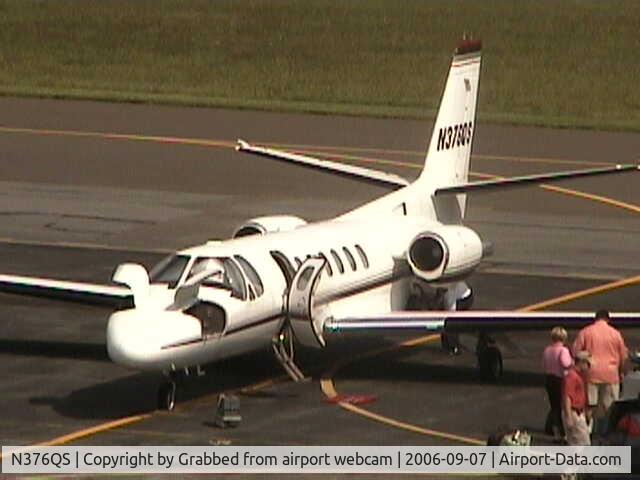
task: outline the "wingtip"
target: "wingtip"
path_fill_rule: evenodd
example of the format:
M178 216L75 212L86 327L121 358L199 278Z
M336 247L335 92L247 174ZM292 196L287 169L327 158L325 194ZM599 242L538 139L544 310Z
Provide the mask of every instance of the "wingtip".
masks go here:
M465 34L459 42L455 50L455 55L463 55L482 51L482 41L479 39L468 38Z
M235 146L236 151L240 151L249 148L249 143L241 139L239 139L238 138L236 148Z

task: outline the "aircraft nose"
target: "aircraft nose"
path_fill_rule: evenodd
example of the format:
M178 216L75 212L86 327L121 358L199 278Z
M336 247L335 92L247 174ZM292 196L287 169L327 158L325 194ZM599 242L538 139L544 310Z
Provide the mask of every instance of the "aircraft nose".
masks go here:
M107 348L109 356L114 362L130 367L143 370L171 369L174 365L173 350L171 346L178 345L197 340L201 337L201 326L198 320L188 315L175 311L156 311L135 309L116 312L110 316L107 328Z

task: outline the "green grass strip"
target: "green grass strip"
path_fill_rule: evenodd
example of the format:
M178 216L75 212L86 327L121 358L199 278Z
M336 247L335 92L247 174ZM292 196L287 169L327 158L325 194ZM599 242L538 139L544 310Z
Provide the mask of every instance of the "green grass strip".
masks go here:
M639 2L632 0L540 0L430 1L352 0L345 2L322 0L175 0L48 0L0 0L0 94L311 112L422 118L431 116L438 103L453 48L464 32L473 32L485 41L479 110L481 120L552 126L640 130L640 97L636 85L640 72Z

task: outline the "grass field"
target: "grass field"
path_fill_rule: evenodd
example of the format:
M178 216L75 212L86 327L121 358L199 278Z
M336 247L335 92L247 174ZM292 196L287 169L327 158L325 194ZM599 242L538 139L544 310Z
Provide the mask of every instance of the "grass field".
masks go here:
M640 2L632 0L499 1L283 0L206 1L200 0L76 1L0 0L0 94L29 95L290 110L418 117L430 116L438 103L452 50L464 31L483 38L484 50L479 112L482 120L518 123L640 130Z

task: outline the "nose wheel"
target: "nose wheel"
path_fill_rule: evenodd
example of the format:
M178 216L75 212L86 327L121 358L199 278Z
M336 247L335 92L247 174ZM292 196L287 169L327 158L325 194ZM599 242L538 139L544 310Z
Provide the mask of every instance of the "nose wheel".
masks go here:
M160 385L157 395L157 406L158 410L172 411L175 407L175 403L177 386L175 375L169 375L166 381Z

